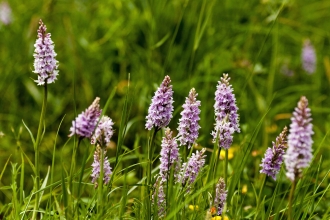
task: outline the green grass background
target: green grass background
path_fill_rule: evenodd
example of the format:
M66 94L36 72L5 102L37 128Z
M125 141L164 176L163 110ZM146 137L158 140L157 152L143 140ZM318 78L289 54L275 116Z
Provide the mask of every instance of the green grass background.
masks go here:
M0 25L0 130L5 134L0 139L0 167L4 167L8 158L13 163L21 162L21 148L33 162L33 145L22 121L36 134L42 102L42 87L38 87L33 80L37 78L33 72L33 54L39 19L43 20L52 36L59 63L59 79L48 87L49 95L46 119L46 132L40 147L42 176L46 175L47 167L51 165L53 149L57 128L59 132L56 142L56 163L62 163L67 170L70 163L73 141L67 142L70 126L76 114L87 108L96 96L101 97L101 107L116 87L116 92L105 113L114 120L116 133L112 141L117 141L128 80L130 80L132 102L127 133L124 140L124 146L131 150L135 144L142 153L147 144L147 132L144 127L147 110L154 92L166 74L171 77L173 86L175 114L169 126L172 130L176 129L182 105L191 87L195 88L201 101L201 113L199 145L212 148L211 136L214 120L213 112L214 94L217 82L223 73L229 73L238 104L242 131L234 136L234 145L239 147L239 152L244 152L244 146L250 139L259 121L265 115L261 128L254 142L241 177L241 184L247 184L249 188L243 207L253 201L252 182L257 182L259 177L259 164L265 150L285 126L290 124L291 113L302 95L307 97L312 113L314 129L313 149L319 153L315 156L317 161L322 157L321 173L322 179L330 166L330 140L326 133L330 130L330 1L322 0L277 1L273 0L248 1L234 0L135 0L105 0L101 1L77 0L29 1L9 0L14 20L8 26ZM315 48L317 56L317 67L315 74L308 74L301 68L301 51L304 39L310 39ZM24 188L28 191L33 188L32 171L25 158L26 167ZM1 178L0 187L9 185L11 181L11 169L9 164ZM0 190L0 206L11 202L12 195L8 190ZM87 149L91 154L93 149L86 140L78 150L77 165ZM142 178L142 171L136 168L126 181L133 183ZM286 76L280 71L285 64L294 72L294 76ZM138 159L136 155L124 162L122 167L136 163ZM57 166L53 177L56 181L61 179L61 166ZM113 159L116 151L109 149L108 156ZM325 199L322 205L325 211L330 204ZM330 183L327 176L324 186ZM330 199L328 192L325 198Z

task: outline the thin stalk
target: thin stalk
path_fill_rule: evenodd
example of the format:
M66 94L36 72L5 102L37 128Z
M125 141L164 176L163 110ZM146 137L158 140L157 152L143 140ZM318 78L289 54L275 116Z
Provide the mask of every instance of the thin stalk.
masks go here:
M73 173L75 169L75 166L76 162L75 164L76 153L79 146L81 142L82 139L84 139L80 137L79 136L78 141L76 145L74 145L73 150L71 162L70 171L68 181L68 191L70 195L70 199L72 199L73 195L72 183L73 179L73 175L74 175ZM74 203L69 202L71 203L69 204L73 204L72 210L75 210ZM70 210L68 206L67 208Z
M99 219L103 219L103 213L104 209L103 200L104 199L103 192L103 188L104 170L104 152L103 148L100 148L100 176L98 180L98 208L97 208L99 216Z
M149 139L148 148L148 152L147 171L147 197L146 201L147 209L147 214L148 218L146 219L151 219L151 197L150 199L151 193L151 179L152 161L152 148L154 144L155 137L158 130L157 128L154 128L154 131Z
M215 163L213 171L213 180L216 179L216 173L218 165L218 163L221 151L221 147L219 147L218 150L217 157L215 159Z
M169 183L170 175L169 177L170 165L170 155L171 151L170 150L168 154L167 157L168 155L168 159L167 163L168 163L167 169L167 173L166 186L166 202L165 209L166 211L169 203Z
M228 189L228 184L227 186L228 182L228 149L225 149L225 156L224 171L224 177L225 185ZM223 219L225 215L226 212L227 214L227 203L225 200L224 208L222 214Z
M184 146L183 149L183 162L187 162L187 147ZM190 147L193 148L193 146Z
M293 202L294 193L296 185L296 180L294 180L291 187L289 198L289 205L288 214L288 218L289 220L293 220L292 210Z
M38 192L40 187L40 176L39 157L39 146L42 138L44 121L45 120L45 116L47 104L47 79L46 79L44 87L44 92L42 108L40 117L39 124L38 128L36 141L34 146L35 154L35 168L36 184L35 188L36 192L36 199L32 219L36 219L37 209L38 211L40 199L39 197L41 192Z
M259 193L257 200L256 214L254 219L258 219L257 218L259 211L258 212L260 204L262 200L261 196L262 194L263 189L266 181L266 177L268 177L266 175L262 175L262 181L260 186Z
M228 181L228 149L225 149L225 157L224 172L224 176L225 184L227 187Z
M182 218L185 219L185 213L186 209L185 211L185 205L183 207L182 214ZM185 204L185 196L183 194L183 204Z
M70 187L69 189L71 193L72 178L73 174L73 173L75 169L75 159L77 150L83 138L79 137L78 140L77 144L74 145L72 156L70 169L69 180L69 187Z

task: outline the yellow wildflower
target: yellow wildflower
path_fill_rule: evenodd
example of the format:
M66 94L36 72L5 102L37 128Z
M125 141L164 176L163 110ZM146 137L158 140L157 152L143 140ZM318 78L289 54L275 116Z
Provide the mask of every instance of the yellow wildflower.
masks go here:
M189 205L188 208L193 211L200 209L199 208L199 206L197 205Z
M245 183L242 187L242 194L248 193L247 192L248 188L246 184Z

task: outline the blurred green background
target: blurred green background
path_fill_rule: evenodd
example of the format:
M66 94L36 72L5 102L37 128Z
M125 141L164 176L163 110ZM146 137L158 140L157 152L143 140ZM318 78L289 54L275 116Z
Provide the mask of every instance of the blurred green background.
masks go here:
M311 107L314 127L314 151L319 148L324 161L323 166L328 168L330 164L329 159L330 141L326 134L330 128L330 0L299 0L294 1L266 0L251 1L231 0L121 0L105 0L101 1L81 0L26 1L10 0L8 2L12 10L12 21L9 25L0 24L0 130L3 134L0 138L0 167L3 167L9 156L11 162L21 162L19 151L21 147L32 161L34 156L33 145L22 121L36 134L41 110L43 88L37 86L33 79L38 78L33 72L33 54L39 19L43 20L55 44L55 49L59 63L59 79L48 87L49 95L46 117L46 132L40 148L43 174L51 163L52 153L56 133L62 118L64 117L56 143L57 151L56 160L70 163L73 141L65 144L68 139L69 129L76 114L86 109L98 95L103 107L112 90L117 87L115 95L106 112L115 122L116 134L113 139L116 144L129 75L134 97L130 117L130 126L123 144L131 149L137 137L141 138L139 145L146 146L147 132L144 127L147 110L154 92L166 75L170 76L173 84L175 113L169 127L176 130L182 104L190 89L194 87L202 104L200 137L198 143L205 147L212 147L213 112L214 94L218 81L224 72L229 73L238 104L242 131L234 137L234 145L239 146L248 141L262 116L267 113L251 155L250 168L246 170L243 178L247 182L259 172L259 164L264 151L281 131L284 125L289 125L292 111L302 95L306 96ZM302 69L301 56L302 47L304 39L310 39L315 48L317 57L316 73L308 74ZM11 182L10 169L8 166L0 184L7 185ZM78 151L78 159L89 146L87 140ZM4 202L9 201L10 195L3 191L0 195L0 201ZM32 187L32 180L27 182L27 188ZM285 67L294 75L286 75ZM109 150L110 157L114 155L115 150Z

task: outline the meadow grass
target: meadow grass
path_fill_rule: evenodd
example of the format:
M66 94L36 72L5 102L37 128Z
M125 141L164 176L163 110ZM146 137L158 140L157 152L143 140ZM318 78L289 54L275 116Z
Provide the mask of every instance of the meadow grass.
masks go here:
M307 1L273 1L269 0L251 1L182 0L178 1L118 1L112 0L96 1L32 1L28 3L18 0L9 0L13 20L7 25L0 23L0 219L220 219L211 210L219 177L225 178L227 198L221 219L330 219L329 171L330 161L329 149L330 111L330 44L329 19L330 2L325 0ZM168 126L176 137L182 106L190 89L195 88L201 103L200 126L198 139L191 149L179 148L182 161L186 163L191 154L206 148L205 164L191 187L176 183L174 175L175 170L171 168L166 186L166 198L165 215L159 216L157 177L160 171L159 164L162 139L165 135L165 129L147 131L145 124L151 99L165 76L170 75L174 93L174 115ZM286 166L282 165L276 181L260 172L260 164L265 152L285 126L289 127L292 114L301 96L307 96L313 119L313 159L293 188L292 183L286 176ZM99 96L102 115L108 115L114 122L114 133L101 160L108 156L112 172L109 183L104 184L101 177L98 181L98 188L91 181L92 165L95 148L87 138L69 137L71 125L76 116L90 105L95 98ZM241 132L234 134L233 143L227 151L212 142L215 119L213 106L217 83L224 72L228 73L237 101ZM33 72L33 54L39 19L43 20L54 42L59 64L59 75L55 83L40 87L33 81L38 77ZM312 75L303 69L301 56L302 48L306 39L310 40L316 51L316 70Z

